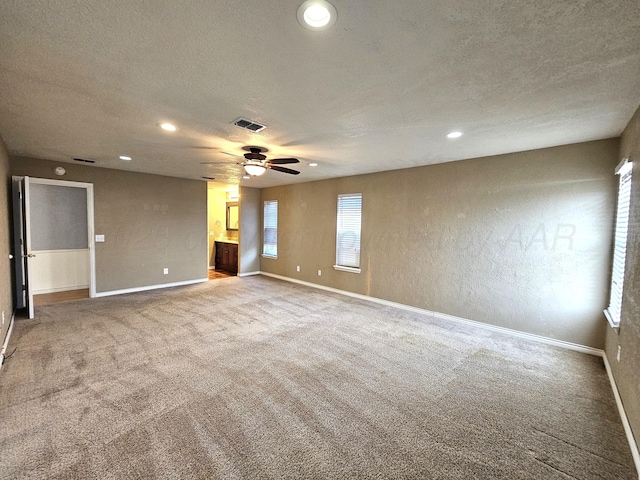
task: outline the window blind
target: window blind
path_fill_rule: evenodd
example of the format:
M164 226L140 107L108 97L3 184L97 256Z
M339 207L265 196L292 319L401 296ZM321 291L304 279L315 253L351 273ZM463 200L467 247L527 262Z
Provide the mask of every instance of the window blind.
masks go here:
M606 312L610 322L614 327L620 324L621 317L626 251L627 237L629 217L629 211L631 196L631 181L632 163L623 162L617 173L621 174L620 175L617 208L615 233L614 238L614 251L609 306Z
M277 247L278 201L265 201L264 204L263 231L263 255L270 256L277 257Z
M338 196L337 217L336 261L337 266L360 268L361 213L362 205L362 194L346 194Z

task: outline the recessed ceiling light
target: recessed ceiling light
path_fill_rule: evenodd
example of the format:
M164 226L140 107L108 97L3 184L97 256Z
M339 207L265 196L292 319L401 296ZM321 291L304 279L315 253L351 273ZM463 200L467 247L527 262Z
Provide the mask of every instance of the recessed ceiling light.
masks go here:
M248 175L244 175L242 178L246 180L252 179L250 178L252 177Z
M464 134L460 131L452 131L446 135L447 138L452 139L458 138L462 136Z
M318 163L313 162L308 164L310 167L314 167L318 166Z
M118 159L120 159L124 161L131 161L133 157L122 155L118 157L120 158Z
M305 28L318 31L321 30L325 30L333 26L337 18L337 12L334 6L325 0L307 0L298 7L297 15L299 23Z
M159 123L158 126L164 130L173 132L177 130L177 127L172 124L168 123Z

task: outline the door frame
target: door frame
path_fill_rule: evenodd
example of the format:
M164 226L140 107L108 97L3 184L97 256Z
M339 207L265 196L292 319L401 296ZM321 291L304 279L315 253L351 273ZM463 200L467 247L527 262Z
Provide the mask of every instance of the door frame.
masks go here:
M30 282L28 273L30 269L28 256L31 252L30 238L29 209L29 184L38 184L78 188L83 188L86 190L87 208L87 232L89 255L89 267L90 271L89 286L89 297L93 299L96 295L95 243L94 210L94 192L92 183L58 180L25 176L16 176L17 179L24 180L24 221L25 237L27 241L27 247L29 251L24 252L27 255L25 268L27 272L26 282ZM30 319L33 315L33 295L28 293L28 304ZM32 291L27 284L27 292Z

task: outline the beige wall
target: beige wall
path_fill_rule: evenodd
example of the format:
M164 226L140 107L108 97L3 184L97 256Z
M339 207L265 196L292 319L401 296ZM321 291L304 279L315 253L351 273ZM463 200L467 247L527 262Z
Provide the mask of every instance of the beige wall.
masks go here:
M8 259L11 252L11 229L10 225L12 216L11 214L10 187L11 180L8 155L4 142L0 136L0 205L2 205L0 212L0 315L3 311L5 315L5 321L3 325L0 319L0 348L3 343L7 333L13 311L12 276L13 260Z
M105 243L96 243L96 288L98 293L207 278L207 186L206 182L129 172L65 163L67 174L63 177L57 177L52 169L60 163L45 160L11 157L11 174L94 183L95 221L95 234L105 234ZM165 267L170 269L168 275L162 274Z
M615 178L610 174L617 162L619 140L614 139L416 168L264 189L261 199L279 201L278 259L261 260L261 270L289 277L547 337L602 348L606 321L602 312L607 302L615 189ZM337 194L363 193L362 274L334 271Z
M246 187L240 187L239 193L240 197L240 225L239 248L239 268L238 273L241 275L260 271L261 235L261 205L260 201L261 191L258 189Z
M634 162L632 176L632 186L624 286L621 321L619 329L607 328L606 353L626 412L636 440L640 442L640 360L640 107L623 133L621 145L620 159L627 157ZM616 359L618 345L621 349L620 363Z

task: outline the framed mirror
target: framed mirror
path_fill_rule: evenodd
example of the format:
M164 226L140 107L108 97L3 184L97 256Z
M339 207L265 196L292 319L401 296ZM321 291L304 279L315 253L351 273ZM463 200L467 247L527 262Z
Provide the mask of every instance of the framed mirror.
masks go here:
M226 202L226 230L238 230L239 226L239 206L238 202Z

